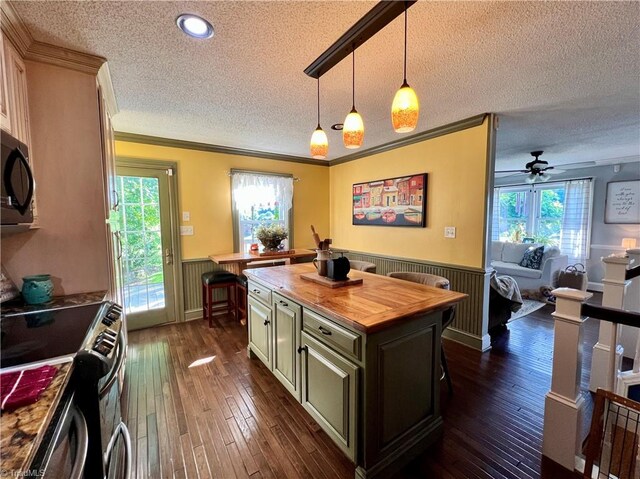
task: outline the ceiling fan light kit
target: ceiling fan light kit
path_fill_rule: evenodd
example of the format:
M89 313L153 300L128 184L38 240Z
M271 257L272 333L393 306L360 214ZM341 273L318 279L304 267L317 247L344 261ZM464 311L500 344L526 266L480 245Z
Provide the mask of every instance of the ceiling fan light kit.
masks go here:
M399 133L405 133L413 131L417 125L419 114L419 101L416 93L408 84L406 80L407 40L407 10L416 0L402 2L381 1L368 12L313 62L303 71L309 76L318 79L350 54L353 60L352 95L352 108L345 119L342 130L344 146L349 149L355 149L362 146L364 139L364 122L362 117L355 107L355 50L400 15L404 13L404 82L396 93L392 104L391 113L392 124L395 131ZM314 159L324 159L328 150L328 143L325 132L320 128L318 115L318 126L312 135L311 144L311 154ZM337 124L332 126L332 130L339 130ZM319 112L319 90L318 92L318 110ZM324 150L324 156L320 155ZM318 156L313 155L318 152Z

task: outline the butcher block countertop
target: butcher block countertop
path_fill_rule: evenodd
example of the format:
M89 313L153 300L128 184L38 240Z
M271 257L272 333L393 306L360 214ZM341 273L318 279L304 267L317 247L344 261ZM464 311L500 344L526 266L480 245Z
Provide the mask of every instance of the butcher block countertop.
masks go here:
M0 421L0 471L5 471L12 477L18 477L21 472L28 469L41 442L44 434L52 418L69 380L72 367L72 362L55 365L58 370L52 381L35 403L20 407L12 411L3 412Z
M302 279L299 275L317 271L311 263L245 270L244 274L250 279L264 284L279 293L333 319L337 320L366 333L373 333L387 328L405 319L416 315L444 309L464 300L468 295L375 274L352 270L349 274L349 278L363 278L363 284L342 287L333 289Z

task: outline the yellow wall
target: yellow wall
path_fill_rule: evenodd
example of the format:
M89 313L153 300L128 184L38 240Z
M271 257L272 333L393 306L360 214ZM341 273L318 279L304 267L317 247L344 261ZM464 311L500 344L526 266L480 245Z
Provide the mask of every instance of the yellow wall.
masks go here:
M484 230L486 195L485 189L487 156L488 119L479 126L334 166L330 167L330 199L331 233L335 247L351 250L470 267L483 268ZM415 174L428 172L427 191L427 228L368 226L352 226L352 184ZM449 239L444 237L444 226L456 226L456 239Z
M179 211L190 211L190 222L181 221L181 225L190 225L194 227L194 236L182 236L182 259L205 258L212 254L233 252L233 232L232 225L230 179L227 174L232 168L293 174L301 180L294 183L294 241L293 248L309 248L314 247L309 226L313 224L322 237L329 237L329 168L320 166L250 157L116 141L116 155L120 157L173 161L178 162Z

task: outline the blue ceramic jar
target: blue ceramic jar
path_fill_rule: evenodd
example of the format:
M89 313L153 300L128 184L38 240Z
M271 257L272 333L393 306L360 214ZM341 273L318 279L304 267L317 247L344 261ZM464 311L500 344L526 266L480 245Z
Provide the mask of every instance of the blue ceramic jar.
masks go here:
M37 275L23 277L22 294L27 304L42 304L52 300L53 284L49 274L41 274Z

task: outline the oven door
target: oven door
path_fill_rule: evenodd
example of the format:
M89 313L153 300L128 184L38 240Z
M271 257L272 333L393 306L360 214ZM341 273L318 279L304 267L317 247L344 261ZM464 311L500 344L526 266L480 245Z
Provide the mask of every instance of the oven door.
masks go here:
M122 328L119 333L115 360L112 368L108 374L98 382L99 392L99 405L101 424L101 442L103 446L103 461L106 479L129 479L131 474L131 442L128 429L122 420L121 409L121 394L119 377L124 369L126 354L126 333Z
M83 414L75 405L71 399L67 404L53 435L44 461L41 467L43 471L43 477L49 479L82 479L88 451L88 435L87 424Z

